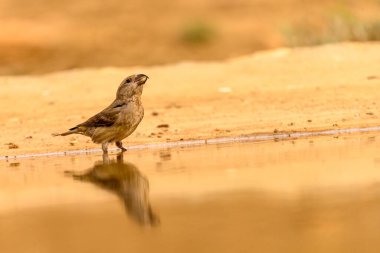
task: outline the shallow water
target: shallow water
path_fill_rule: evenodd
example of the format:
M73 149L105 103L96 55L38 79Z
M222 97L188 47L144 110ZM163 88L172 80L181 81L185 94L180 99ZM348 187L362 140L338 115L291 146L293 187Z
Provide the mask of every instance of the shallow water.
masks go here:
M379 252L380 224L380 135L366 134L282 141L200 146L202 147L130 151L119 157L115 154L105 157L101 155L85 155L0 161L0 252L329 252Z

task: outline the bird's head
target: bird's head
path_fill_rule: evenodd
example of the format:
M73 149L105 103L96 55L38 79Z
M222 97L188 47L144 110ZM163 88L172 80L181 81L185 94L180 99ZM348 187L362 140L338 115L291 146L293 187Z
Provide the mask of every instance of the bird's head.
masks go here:
M143 89L143 87L146 82L148 78L148 76L144 74L137 74L129 76L122 81L117 91L117 98L124 99L132 98L134 96L141 96Z

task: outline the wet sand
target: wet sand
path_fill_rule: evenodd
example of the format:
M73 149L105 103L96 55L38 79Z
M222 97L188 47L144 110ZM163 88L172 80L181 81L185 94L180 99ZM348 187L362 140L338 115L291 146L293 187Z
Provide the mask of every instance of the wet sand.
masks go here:
M84 149L100 148L84 136L52 137L52 133L61 132L83 121L101 110L111 102L120 81L130 73L144 73L150 76L143 95L143 102L145 109L145 117L135 133L126 140L126 145L156 143L172 141L216 138L267 133L274 133L376 126L380 125L379 117L380 107L380 75L379 70L380 52L378 43L347 43L310 48L284 49L264 52L220 62L198 63L181 63L172 65L149 67L86 69L68 71L39 76L0 77L0 126L2 130L0 137L0 155L12 155ZM157 128L162 124L169 124L168 128Z
M106 189L90 181L74 179L71 175L64 172L69 170L78 174L96 170L103 162L102 155L69 156L52 159L40 158L11 161L1 161L0 183L2 187L0 191L0 252L90 252L111 250L115 252L179 252L248 252L252 251L271 252L378 252L380 200L380 176L379 135L366 134L335 137L322 137L285 141L204 146L195 148L182 148L132 151L125 155L122 164L131 163L137 168L138 177L143 176L149 183L148 203L161 222L154 226L139 223L114 190ZM98 173L98 178L111 178L112 171L108 170ZM116 156L111 155L110 160L115 162ZM141 192L137 186L135 193Z

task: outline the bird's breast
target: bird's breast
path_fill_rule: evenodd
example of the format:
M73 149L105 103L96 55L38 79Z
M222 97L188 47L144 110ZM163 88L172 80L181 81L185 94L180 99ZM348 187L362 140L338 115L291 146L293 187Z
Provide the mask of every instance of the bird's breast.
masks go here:
M118 121L114 126L117 131L117 136L114 140L121 140L125 138L131 134L137 127L141 121L144 115L144 110L142 106L136 105L129 105L126 109L122 111L120 117Z
M131 105L127 105L129 106L121 112L121 116L118 123L120 125L128 126L132 126L139 123L142 119L144 114L144 110L142 106Z

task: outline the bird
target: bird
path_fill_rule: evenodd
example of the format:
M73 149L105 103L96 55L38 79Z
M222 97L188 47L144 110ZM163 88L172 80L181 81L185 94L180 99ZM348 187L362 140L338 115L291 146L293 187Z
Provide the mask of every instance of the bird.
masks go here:
M120 84L117 90L115 100L110 105L100 112L86 120L86 121L71 128L66 132L58 134L53 134L53 136L65 136L73 134L80 134L90 137L94 143L101 144L104 155L108 153L108 145L114 143L123 152L127 150L127 149L123 147L122 140L132 134L144 117L144 109L142 105L141 98L144 85L149 77L144 74L134 74L124 79Z

